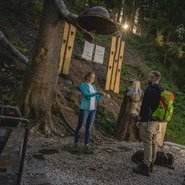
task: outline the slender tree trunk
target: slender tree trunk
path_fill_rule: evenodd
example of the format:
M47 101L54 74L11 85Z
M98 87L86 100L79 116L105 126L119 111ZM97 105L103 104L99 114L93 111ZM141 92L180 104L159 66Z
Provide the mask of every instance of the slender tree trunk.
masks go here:
M24 114L36 120L36 122L39 126L40 130L45 134L51 134L54 129L53 122L51 116L51 111L53 99L54 91L56 87L57 83L58 74L57 74L59 58L61 44L62 36L63 21L59 20L58 12L55 5L53 1L49 0L45 0L44 3L43 16L41 25L40 34L38 45L35 57L30 65L25 78L23 86L23 106Z
M167 62L167 60L168 52L166 48L165 47L164 57L164 61L163 62L165 66Z
M164 65L166 65L168 56L168 48L167 43L169 43L171 34L169 32L166 36L165 40L163 41L165 42L164 47L164 62L163 60Z

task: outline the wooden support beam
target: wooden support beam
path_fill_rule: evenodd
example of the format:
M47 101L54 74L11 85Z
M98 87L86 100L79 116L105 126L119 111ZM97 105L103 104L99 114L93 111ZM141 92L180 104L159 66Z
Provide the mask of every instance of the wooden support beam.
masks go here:
M114 91L115 93L119 93L120 87L120 82L121 72L121 68L122 66L124 53L125 43L124 41L121 41L121 46L119 56L118 66L117 71L115 83L115 87Z
M116 52L113 65L112 78L111 79L110 90L113 90L114 92L115 84L116 74L118 66L119 56L120 49L121 43L121 38L117 38L116 47Z
M62 71L64 62L65 54L67 43L68 35L70 26L66 21L64 25L63 35L61 48L60 53L59 69L58 72L60 74L62 74Z
M111 47L110 51L108 64L107 73L106 79L105 90L109 90L110 88L111 77L112 75L113 64L116 48L116 37L112 37L111 43Z
M70 25L69 31L67 44L66 49L65 55L63 68L62 71L63 74L68 74L69 72L71 60L73 48L75 39L76 29L73 25Z

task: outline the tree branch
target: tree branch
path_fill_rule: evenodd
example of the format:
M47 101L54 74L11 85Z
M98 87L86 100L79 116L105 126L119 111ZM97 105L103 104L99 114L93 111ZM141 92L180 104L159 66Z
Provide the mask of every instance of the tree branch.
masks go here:
M94 39L93 35L87 31L83 29L83 28L79 26L77 21L78 17L78 15L71 13L67 8L63 0L55 0L55 3L59 11L59 14L69 23L75 26L78 30L79 31L84 35L85 39L89 41L90 42L92 42Z
M18 59L25 64L28 64L29 60L27 57L17 50L5 36L2 32L1 30L0 32L0 44L2 44L7 50L11 52L11 54L12 54Z
M74 14L70 12L69 11L66 6L63 0L55 0L55 2L57 6L57 7L59 10L59 12L66 20L68 22L75 25L77 24L77 21L78 15Z

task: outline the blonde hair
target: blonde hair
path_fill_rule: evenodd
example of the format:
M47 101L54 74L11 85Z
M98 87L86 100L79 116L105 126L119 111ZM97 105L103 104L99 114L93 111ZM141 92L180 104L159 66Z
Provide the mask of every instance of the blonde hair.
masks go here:
M140 81L136 80L134 80L133 79L132 84L129 91L128 90L127 95L131 97L134 101L140 101L142 97L143 93L142 89L141 91L141 86Z
M136 80L134 80L132 84L132 88L136 89L141 90L141 86L140 81Z

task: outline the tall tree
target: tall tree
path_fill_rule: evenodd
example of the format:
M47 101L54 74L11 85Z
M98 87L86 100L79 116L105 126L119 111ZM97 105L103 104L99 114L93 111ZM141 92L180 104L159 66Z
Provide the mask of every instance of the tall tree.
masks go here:
M52 132L56 133L52 117L51 111L55 93L57 92L58 68L60 50L62 37L62 33L65 19L70 22L75 24L76 15L72 14L67 10L65 5L62 0L44 0L43 14L42 19L40 30L40 34L35 55L32 61L29 66L24 80L23 89L23 94L22 98L24 114L34 119L39 127L40 130L45 134L51 134Z
M77 28L86 38L86 40L93 41L93 36L88 32L78 25L78 16L69 12L64 4L63 0L44 0L44 4L42 20L39 39L37 47L36 53L27 71L23 86L23 110L26 116L31 116L36 122L42 132L47 135L47 134L56 133L56 131L52 117L52 106L55 99L57 95L61 95L57 87L59 58L62 38L62 33L65 19L70 23L77 27Z

